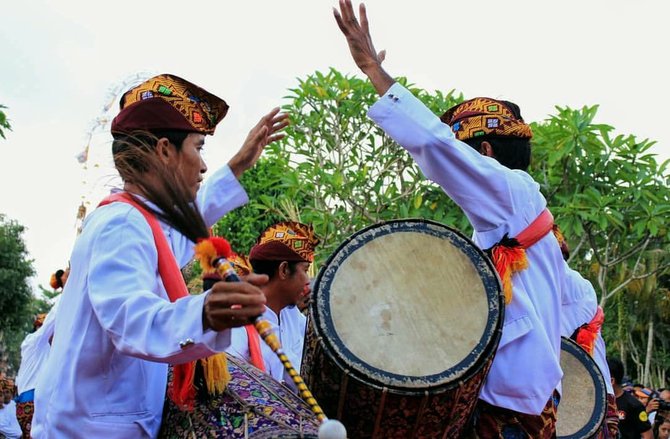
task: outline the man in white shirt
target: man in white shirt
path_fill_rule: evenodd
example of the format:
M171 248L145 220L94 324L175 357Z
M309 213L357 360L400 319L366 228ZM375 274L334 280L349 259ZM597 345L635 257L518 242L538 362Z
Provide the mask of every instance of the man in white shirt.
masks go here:
M0 375L0 438L17 439L22 438L22 431L17 420L16 411L16 405L12 397L13 396L14 382L9 379Z
M17 418L25 438L31 438L31 428L34 409L34 392L38 378L46 363L50 349L50 344L54 333L55 317L58 307L60 296L57 296L54 304L48 313L38 315L33 325L35 330L26 336L21 345L21 363L16 378L16 383L18 395L15 400Z
M261 287L267 301L263 317L270 323L280 339L282 347L296 370L300 370L306 325L306 318L296 306L310 284L308 271L314 255L314 249L318 242L311 227L297 222L288 221L276 224L268 228L263 232L250 252L249 259L254 273L267 275L270 281ZM249 362L269 374L278 381L282 381L295 390L294 383L285 371L281 362L275 353L264 343L260 340L255 328L251 327L231 329L231 345L226 351Z
M156 437L160 428L169 364L174 364L175 370L192 371L193 361L222 351L230 345L230 328L247 323L265 310L265 299L258 286L268 280L262 276L250 276L246 282L217 284L202 295L190 296L179 269L192 259L194 241L209 236L208 228L228 211L246 202L248 197L237 181L241 174L254 164L267 144L282 137L281 131L286 125L286 116L274 109L253 128L238 153L200 187L207 168L201 156L205 135L213 134L215 127L227 112L228 106L223 100L195 85L173 75L163 74L152 78L126 92L121 99L121 110L112 123L114 163L124 183L124 191L108 198L87 217L70 259L71 269L56 318L55 334L45 373L40 375L36 389L32 434L34 438L125 438ZM173 398L188 398L188 388L174 387Z
M604 321L604 312L598 305L596 293L591 283L578 272L570 268L567 264L569 257L569 249L561 233L557 237L560 244L563 256L566 262L566 286L562 300L561 319L561 335L573 339L590 354L598 366L606 383L607 395L606 424L610 437L616 438L618 434L618 411L616 405L616 398L607 361L605 343L601 333L601 328Z
M427 177L437 183L463 210L474 228L473 240L480 248L489 250L503 282L506 300L505 319L500 342L488 376L482 388L475 418L476 433L481 438L528 437L549 438L555 436L555 417L558 394L554 393L562 377L560 365L560 312L565 273L564 262L556 239L551 232L553 221L537 183L525 172L530 160L530 127L523 121L518 106L510 102L486 98L476 98L452 108L439 118L381 68L384 52L377 53L371 40L365 8L361 5L359 22L349 0L340 0L340 11L334 10L336 20L347 41L353 58L359 68L366 74L381 97L370 109L368 115L391 137L411 154Z

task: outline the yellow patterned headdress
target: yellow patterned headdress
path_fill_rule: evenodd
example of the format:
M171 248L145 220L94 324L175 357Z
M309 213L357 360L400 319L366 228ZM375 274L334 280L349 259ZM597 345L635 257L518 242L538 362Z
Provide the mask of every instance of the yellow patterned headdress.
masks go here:
M229 108L225 101L197 86L179 77L168 74L162 74L152 78L129 90L123 95L120 101L121 110L112 122L111 133L130 133L134 131L177 130L207 134L213 134L216 126L226 114Z
M234 253L228 258L227 258L229 262L233 264L233 267L238 276L245 276L251 273L252 271L251 265L245 255Z
M525 122L512 111L512 103L484 97L479 97L464 102L453 107L441 116L441 120L450 126L458 139L462 141L480 136L488 135L527 138L532 138L532 130Z
M278 223L266 229L261 235L257 241L256 245L251 249L248 260L302 261L305 262L312 262L314 258L314 250L320 241L314 234L312 226L292 221L288 221Z

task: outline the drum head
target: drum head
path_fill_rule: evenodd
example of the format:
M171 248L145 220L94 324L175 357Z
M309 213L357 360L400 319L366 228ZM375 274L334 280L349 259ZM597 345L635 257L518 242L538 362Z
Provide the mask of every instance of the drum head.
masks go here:
M353 235L335 251L317 277L313 294L312 316L317 334L323 341L324 351L344 370L370 385L400 391L439 387L463 380L482 359L490 355L497 345L504 307L499 280L488 257L461 233L441 224L424 220L399 220L369 227Z
M556 430L558 438L573 439L590 438L596 434L604 422L606 411L606 386L603 376L595 362L586 351L573 341L563 336L561 343L561 356L560 363L563 371L561 400L558 406Z

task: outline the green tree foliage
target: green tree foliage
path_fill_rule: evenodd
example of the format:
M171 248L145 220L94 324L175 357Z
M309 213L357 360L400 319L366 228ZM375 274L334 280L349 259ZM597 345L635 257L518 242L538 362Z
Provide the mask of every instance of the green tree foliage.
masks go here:
M34 316L48 308L46 303L33 297L27 280L34 274L32 262L29 258L22 236L24 227L15 221L7 219L4 215L0 215L0 352L2 356L0 360L0 369L4 368L6 373L13 374L17 370L20 359L20 343L31 328Z
M29 259L26 247L22 237L24 227L15 221L7 219L4 215L0 215L0 330L6 331L20 327L24 316L19 312L30 303L31 293L28 280L34 273L31 260Z
M280 209L282 202L286 203L289 199L284 188L284 179L295 172L290 168L287 158L283 156L276 145L270 145L254 167L244 173L239 181L245 189L251 202L231 212L214 225L213 230L214 235L225 237L236 252L247 255L261 232L267 227L288 217ZM276 207L267 208L271 204Z
M4 130L11 130L11 126L8 120L6 114L1 110L8 108L3 105L0 104L0 136L4 139L6 138Z
M670 256L668 245L668 219L670 212L670 194L667 162L659 164L650 150L653 142L630 135L614 135L614 127L593 123L599 107L593 106L577 110L557 107L557 113L541 123L534 124L534 152L532 174L541 184L549 205L572 248L570 264L589 277L598 293L608 319L603 331L610 350L618 349L620 358L628 360L629 374L648 384L663 385L665 371L668 367L666 341L670 334L663 322L667 320L668 290L658 280L670 268Z
M294 203L300 220L313 224L315 231L322 241L315 257L317 268L342 241L356 231L370 224L398 218L414 217L429 218L467 230L468 225L460 211L436 185L426 181L410 156L366 117L367 110L378 98L371 84L358 78L343 75L332 68L327 74L317 72L298 82L298 86L291 90L283 110L291 114L291 125L287 130L287 139L269 153L287 158L291 170L284 171L281 180L282 195L292 200L305 200ZM463 99L452 92L445 95L438 92L431 94L410 85L410 90L436 111L441 111ZM264 197L257 202L257 206L271 212L285 212L281 202L271 197Z
M668 293L668 250L667 219L670 209L667 163L659 164L649 149L654 143L631 135L616 135L612 126L594 123L598 106L576 109L557 107L556 113L545 120L532 124L534 132L531 174L540 184L549 206L567 238L572 250L570 265L590 278L608 315L604 331L611 354L617 349L633 372L661 382L670 363ZM472 230L461 210L434 184L426 180L409 155L368 119L366 110L379 98L369 82L331 70L326 73L318 72L298 80L297 86L289 91L283 110L291 115L291 125L283 142L269 149L256 172L246 174L242 184L249 189L252 202L248 208L238 210L217 226L224 236L228 230L233 241L239 232L246 249L265 226L281 218L297 219L313 224L322 241L315 260L317 270L337 246L354 232L373 223L400 218L417 217L431 219L449 225L469 234ZM437 114L463 100L462 94L430 92L408 85L410 91ZM648 356L650 332L656 343Z

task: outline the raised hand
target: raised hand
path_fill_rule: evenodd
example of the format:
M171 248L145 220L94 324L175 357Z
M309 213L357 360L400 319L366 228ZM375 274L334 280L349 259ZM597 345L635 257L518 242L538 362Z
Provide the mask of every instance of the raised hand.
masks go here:
M347 40L352 57L357 65L369 78L380 95L385 93L394 81L383 69L381 65L385 57L385 51L377 52L370 36L368 20L365 5L361 3L359 7L360 22L356 17L350 0L339 0L340 11L333 9L335 19L340 29L345 36Z
M265 296L258 287L268 282L268 277L264 275L251 274L245 278L246 282L218 282L213 285L205 301L203 309L203 328L219 331L252 323L254 318L262 314L265 310Z
M251 129L242 147L228 163L235 176L239 179L243 172L252 167L256 162L267 145L284 137L285 133L281 132L289 123L288 118L288 114L278 112L281 110L277 107L261 118L259 122Z

